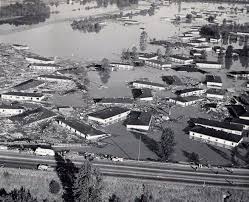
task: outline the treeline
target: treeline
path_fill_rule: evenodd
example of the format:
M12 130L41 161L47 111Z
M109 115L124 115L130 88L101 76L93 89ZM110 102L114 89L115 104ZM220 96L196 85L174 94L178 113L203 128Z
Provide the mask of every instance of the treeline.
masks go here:
M86 4L91 2L96 1L97 5L97 7L107 7L108 5L112 5L116 4L118 8L122 8L136 4L138 4L138 0L83 0L81 4L83 5L87 5Z
M11 4L7 6L3 7L1 7L0 12L0 17L15 17L20 16L24 17L29 16L45 16L49 15L50 11L50 9L43 1L39 0L24 0L23 3L19 3Z

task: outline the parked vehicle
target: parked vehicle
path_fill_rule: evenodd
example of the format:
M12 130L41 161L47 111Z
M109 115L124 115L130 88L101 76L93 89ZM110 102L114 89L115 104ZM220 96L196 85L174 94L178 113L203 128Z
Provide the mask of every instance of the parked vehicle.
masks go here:
M41 164L39 164L37 168L38 170L47 171L52 171L55 169L47 165Z
M37 155L46 156L55 156L55 154L54 150L50 149L46 149L38 147L35 151L36 156Z

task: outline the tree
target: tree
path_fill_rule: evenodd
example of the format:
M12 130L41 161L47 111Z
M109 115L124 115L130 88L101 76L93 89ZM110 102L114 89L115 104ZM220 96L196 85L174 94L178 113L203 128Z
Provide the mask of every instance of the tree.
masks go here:
M213 16L209 16L207 20L208 22L213 23L215 19L215 17Z
M173 153L175 144L174 137L174 132L169 128L165 128L167 129L163 129L161 137L161 142L160 140L161 146L161 152L162 160L165 161L169 160L170 155Z
M76 176L73 187L73 193L75 201L76 202L99 202L101 201L102 181L102 177L97 169L93 168L89 161L85 161L83 165L79 170L79 171L76 175Z
M107 68L109 65L109 60L107 58L103 58L101 62L102 68Z
M109 202L121 202L121 199L114 194L113 193L111 197L109 197Z
M162 58L162 53L161 49L157 49L157 52L158 60L161 60Z
M225 57L230 58L232 57L233 51L233 46L231 45L230 44L227 48Z
M0 197L0 201L9 202L37 202L37 199L32 196L29 190L25 190L22 186L20 189L15 189L8 193L3 189L1 191Z
M57 181L53 180L51 180L51 182L49 184L49 189L50 193L55 194L59 193L60 189L60 185Z
M199 164L200 163L199 156L197 153L193 152L189 154L188 158L189 162L194 162L195 164Z

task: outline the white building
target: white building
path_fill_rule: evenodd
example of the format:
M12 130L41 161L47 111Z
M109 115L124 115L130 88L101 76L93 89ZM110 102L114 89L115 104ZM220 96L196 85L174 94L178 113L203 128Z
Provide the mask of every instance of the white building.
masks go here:
M222 81L220 76L212 75L206 75L206 83L208 88L216 88L221 89L223 85Z
M239 125L233 124L226 122L219 121L207 119L201 118L194 118L196 119L191 119L191 120L195 125L202 126L202 127L214 129L218 131L222 131L224 132L233 134L238 135L242 135L243 131L243 127Z
M183 107L189 106L197 103L202 100L203 100L203 98L194 96L191 96L187 97L182 97L170 98L169 101L170 102Z
M54 64L55 62L56 61L48 58L40 57L37 57L39 56L34 57L29 56L25 58L27 62L31 63L31 64L35 63L48 64Z
M213 88L209 89L206 91L207 98L222 99L226 98L225 97L226 91L222 89L211 89Z
M208 46L208 42L204 41L196 40L192 40L188 43L187 44L195 47L204 46Z
M0 104L0 116L12 116L20 114L24 112L26 110L23 107L19 106L6 105L2 104L1 106Z
M32 64L31 64L28 66L32 69L40 71L56 71L62 68L62 67L56 64L48 64L38 63L34 63Z
M222 64L216 62L210 61L206 61L208 62L196 62L197 67L199 68L203 68L216 69L221 69L222 68Z
M157 60L158 58L159 57L155 54L152 54L140 53L138 59L141 60L145 61L148 60Z
M159 61L157 60L146 60L145 63L146 65L152 67L163 70L167 68L173 67L172 66L172 65L168 63Z
M133 81L132 83L133 87L138 88L146 88L154 90L165 90L165 86L163 84L157 83L146 81Z
M56 120L59 125L80 136L86 139L87 140L95 140L104 138L110 136L110 134L106 134L106 133L96 129L86 124L75 119L69 120L67 120L63 118L59 118Z
M176 63L185 64L189 64L193 63L193 59L186 57L178 55L171 55L169 58L169 60Z
M206 52L211 51L212 51L212 47L208 46L200 46L196 47L191 48L198 51L208 51Z
M206 91L205 89L197 88L187 88L189 89L178 90L174 93L182 97L194 96L198 96L203 95Z
M110 66L116 68L124 70L133 70L134 68L134 66L128 63L110 63Z
M14 44L13 43L12 47L17 50L27 50L30 48L26 45Z
M189 135L190 139L196 140L209 144L230 149L235 147L239 145L243 140L243 138L242 136L215 130L214 129L206 128L200 126L196 126L189 131Z
M210 43L218 43L222 40L220 39L214 38L210 38Z
M57 75L41 75L36 78L39 80L51 82L72 82L71 78L65 76Z
M45 98L43 94L36 93L32 93L16 92L6 92L8 93L3 93L1 96L1 98L6 100L23 101L38 101L38 102L43 100Z
M108 124L114 123L119 121L122 120L126 119L126 118L130 112L130 110L125 108L117 107L111 107L103 110L97 111L93 113L88 114L88 120L91 121L95 121L101 124L107 125Z
M150 128L151 123L152 119L152 117L151 113L147 112L140 112L134 111L130 113L128 119L127 117L126 128L129 130L137 130L148 131Z

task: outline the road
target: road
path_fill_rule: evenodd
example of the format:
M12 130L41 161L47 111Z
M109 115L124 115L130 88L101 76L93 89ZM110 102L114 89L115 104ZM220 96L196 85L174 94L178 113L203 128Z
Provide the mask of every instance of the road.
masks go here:
M249 189L249 170L245 169L233 169L229 168L227 169L214 167L210 168L205 167L196 169L193 166L181 164L167 163L163 163L144 161L140 161L126 160L122 162L116 162L100 160L99 161L95 160L97 161L93 161L93 165L99 168L101 172L105 176L119 177L139 179L146 180L172 182L196 185L227 187L243 189ZM36 169L38 164L46 164L52 167L56 167L56 160L52 157L46 157L23 154L11 152L0 152L0 164L4 165L4 167L22 168L31 169ZM79 159L73 161L76 166L81 166L84 159Z

